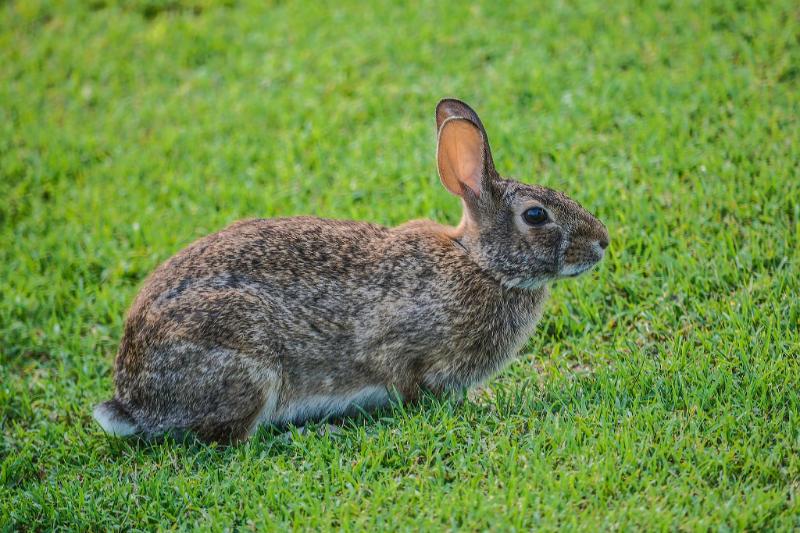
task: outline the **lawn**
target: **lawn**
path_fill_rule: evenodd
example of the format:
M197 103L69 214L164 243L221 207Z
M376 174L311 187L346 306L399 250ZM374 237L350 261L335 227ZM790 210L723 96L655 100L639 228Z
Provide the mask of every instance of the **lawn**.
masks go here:
M795 1L720 1L440 2L260 2L142 1L40 2L0 2L0 529L303 528L384 529L800 529L800 9ZM349 422L335 435L265 431L239 447L206 446L195 441L146 443L108 438L91 417L92 406L112 393L112 364L126 309L147 273L186 244L237 219L305 214L397 224L415 217L457 223L461 205L441 187L436 173L433 108L443 95L464 98L479 111L488 129L498 169L508 176L564 190L605 221L612 239L606 258L592 274L556 284L544 318L519 359L462 403L432 400Z

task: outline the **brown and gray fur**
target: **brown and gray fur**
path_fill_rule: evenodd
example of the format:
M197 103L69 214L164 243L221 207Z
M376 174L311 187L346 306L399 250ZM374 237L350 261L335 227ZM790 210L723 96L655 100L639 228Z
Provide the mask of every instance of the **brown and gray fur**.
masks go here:
M439 173L446 188L461 197L465 213L457 229L426 221L413 221L394 228L359 222L302 217L240 221L219 232L200 239L165 262L149 277L130 309L116 360L114 398L95 407L95 417L107 432L118 435L142 434L150 437L169 431L191 430L204 440L241 441L262 424L297 424L377 408L396 398L413 402L423 390L440 395L477 385L507 364L528 339L540 317L550 281L582 273L601 259L609 237L602 223L562 193L501 178L494 167L485 130L473 109L458 100L444 99L436 108ZM521 216L532 206L544 208L548 221L532 227Z

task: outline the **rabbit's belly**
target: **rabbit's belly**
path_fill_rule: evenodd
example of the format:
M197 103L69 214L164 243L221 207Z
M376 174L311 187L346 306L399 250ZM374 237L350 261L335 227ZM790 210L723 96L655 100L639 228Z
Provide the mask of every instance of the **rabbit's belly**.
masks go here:
M360 389L340 394L316 394L293 398L273 412L272 416L268 415L262 417L262 421L280 424L290 423L301 424L306 421L316 421L331 417L354 415L361 411L370 411L389 403L391 396L385 386L367 386Z

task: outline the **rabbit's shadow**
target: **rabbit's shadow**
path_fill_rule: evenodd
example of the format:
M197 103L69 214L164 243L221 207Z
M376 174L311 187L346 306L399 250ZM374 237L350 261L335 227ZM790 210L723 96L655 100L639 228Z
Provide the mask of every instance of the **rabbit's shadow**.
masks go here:
M159 464L197 471L237 462L267 460L272 457L299 456L320 452L319 441L323 439L328 447L357 454L365 440L387 431L395 433L411 427L416 434L420 425L425 426L434 439L437 434L436 425L442 422L448 427L473 428L480 425L490 432L510 419L514 430L503 430L505 439L522 440L546 418L557 411L567 416L585 403L602 403L602 397L591 392L597 387L594 374L575 373L573 379L584 392L565 395L557 393L564 385L560 382L544 385L536 378L479 389L458 396L438 397L427 393L418 401L411 403L394 402L376 410L346 417L322 419L299 426L261 425L248 440L236 443L206 443L190 432L171 433L155 438L132 437L125 439L108 437L107 459L117 462L122 456L133 462ZM579 397L584 399L576 404L572 400Z
M174 431L155 437L136 435L123 438L104 435L108 446L107 451L110 458L133 454L155 457L169 450L181 450L187 454L230 455L232 451L244 449L258 450L261 455L287 451L296 448L295 443L308 438L328 438L335 441L354 441L387 428L399 427L415 419L427 419L428 424L443 414L461 421L479 422L488 418L501 419L533 411L550 412L567 408L569 403L562 400L541 400L550 387L542 386L540 377L519 380L502 380L494 386L479 387L458 395L439 397L426 391L418 401L406 403L396 400L371 412L362 411L354 416L331 417L313 421L301 426L291 425L262 425L246 440L239 442L205 442L190 431ZM594 382L594 372L573 372L573 379L585 386ZM595 397L599 403L597 396L591 393L581 396ZM540 404L532 409L531 404Z
M155 437L136 435L123 439L108 437L108 453L109 459L127 456L135 460L162 462L167 459L174 463L177 456L187 459L198 469L214 464L245 459L249 457L260 459L282 455L302 453L302 449L308 449L308 439L329 439L332 446L343 448L355 445L367 436L375 434L383 430L396 428L416 418L435 418L445 413L451 417L468 419L479 415L488 415L493 412L493 406L475 402L465 397L439 398L427 395L421 400L411 404L394 403L370 412L362 412L353 416L328 418L310 422L302 426L286 425L261 425L249 439L238 443L222 442L203 442L191 431L171 432Z
M272 457L305 455L319 449L320 440L326 440L325 446L329 446L341 451L360 448L364 439L385 431L396 431L418 420L428 424L446 417L455 418L458 424L473 424L476 418L497 415L492 406L463 397L439 398L427 395L419 401L409 404L394 403L370 412L362 412L353 416L323 419L300 426L286 425L280 426L268 425L260 426L249 439L236 443L216 442L208 443L201 440L191 431L173 432L156 437L135 436L125 439L108 437L107 459L117 462L122 456L136 463L159 464L179 472L192 471L196 472L237 462L267 460Z

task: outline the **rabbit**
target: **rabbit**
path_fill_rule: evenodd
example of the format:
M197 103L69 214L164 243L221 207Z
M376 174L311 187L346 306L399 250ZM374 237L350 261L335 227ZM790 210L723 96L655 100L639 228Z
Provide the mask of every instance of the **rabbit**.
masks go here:
M115 395L95 408L94 417L108 434L120 436L138 434L148 438L170 432L192 432L202 440L233 443L245 440L262 425L287 426L368 412L394 401L413 402L425 393L441 396L461 392L482 382L512 360L532 334L547 298L549 282L584 273L600 261L610 240L604 224L563 193L502 178L495 169L485 128L473 109L457 99L443 99L436 107L438 173L444 188L461 199L464 215L456 228L421 219L392 228L369 223L302 216L286 218L244 220L194 242L158 267L147 279L129 311L115 363Z

